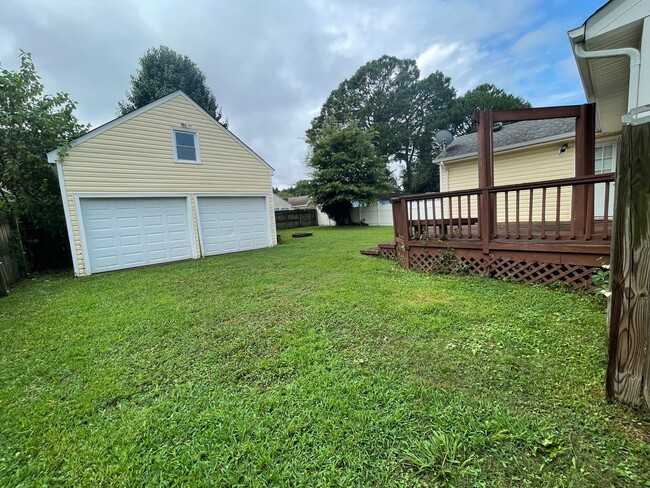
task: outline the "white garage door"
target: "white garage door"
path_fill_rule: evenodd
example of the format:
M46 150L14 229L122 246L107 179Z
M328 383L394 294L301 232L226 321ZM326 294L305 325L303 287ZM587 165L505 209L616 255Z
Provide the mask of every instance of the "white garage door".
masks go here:
M267 216L268 212L264 197L198 197L198 206L202 252L204 256L267 247L269 243Z
M91 273L95 273L192 258L191 233L186 198L82 198L80 204L87 255Z

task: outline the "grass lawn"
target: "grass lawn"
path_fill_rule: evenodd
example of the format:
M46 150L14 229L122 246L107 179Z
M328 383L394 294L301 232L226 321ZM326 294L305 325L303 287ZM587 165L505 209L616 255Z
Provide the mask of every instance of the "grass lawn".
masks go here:
M26 280L0 303L0 486L70 485L301 486L650 486L650 415L604 401L605 317L604 307L588 296L479 278L426 275L402 270L393 262L358 254L360 249L391 238L390 228L315 229L313 238L293 239L283 231L285 244L270 249L76 279L61 275Z

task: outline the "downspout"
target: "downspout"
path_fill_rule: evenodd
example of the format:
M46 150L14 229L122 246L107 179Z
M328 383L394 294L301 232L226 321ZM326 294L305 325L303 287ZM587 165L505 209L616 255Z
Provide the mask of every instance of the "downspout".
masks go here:
M449 175L448 170L444 162L445 161L440 161L439 165L442 171L443 170L444 171L446 183L446 191L449 191ZM442 173L440 176L440 189L441 193L443 191L442 186L443 181L442 180Z
M630 59L630 77L628 97L628 113L638 106L638 95L640 72L641 58L639 50L632 48L623 48L595 51L584 51L584 42L574 44L574 51L577 57L582 58L592 58L613 57L628 56Z

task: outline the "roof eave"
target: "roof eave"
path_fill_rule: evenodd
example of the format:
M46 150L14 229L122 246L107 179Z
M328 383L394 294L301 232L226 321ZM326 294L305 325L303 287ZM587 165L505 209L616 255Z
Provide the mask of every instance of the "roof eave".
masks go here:
M52 164L56 164L59 160L59 151L60 150L56 149L51 151L46 154L48 162L48 163Z
M500 147L493 150L495 154L524 148L533 147L569 140L575 138L575 132L569 132L540 139ZM436 158L433 162L451 163L471 158L478 156L478 152L474 151L475 152L461 154L447 159L443 157Z
M74 147L112 128L162 104L176 97L181 96L210 119L230 137L244 147L256 159L268 168L270 175L274 175L274 168L233 133L216 120L206 111L195 102L185 93L181 89L176 91L122 116L116 118L88 132L82 136L72 141L69 147ZM55 163L59 160L59 147L47 153L48 162Z
M586 99L588 103L593 103L595 99L594 95L594 91L589 64L587 59L576 56L575 49L576 44L583 43L585 40L586 26L585 24L568 32L568 35L572 50L572 52L584 90Z

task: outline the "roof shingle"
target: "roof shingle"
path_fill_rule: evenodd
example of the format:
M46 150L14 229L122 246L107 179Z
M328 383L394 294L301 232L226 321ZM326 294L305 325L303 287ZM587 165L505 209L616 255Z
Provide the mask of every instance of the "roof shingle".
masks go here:
M543 139L564 134L575 132L575 118L560 118L558 119L534 120L523 121L505 125L498 130L493 132L493 142L495 150L500 148L528 142L532 142ZM463 156L469 156L477 153L478 148L477 139L477 134L473 133L458 137L448 146L445 153L438 156L434 161L445 160L452 158L456 159Z

